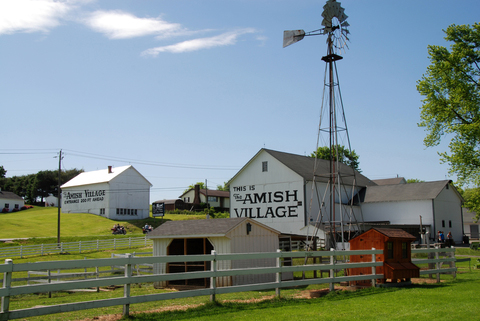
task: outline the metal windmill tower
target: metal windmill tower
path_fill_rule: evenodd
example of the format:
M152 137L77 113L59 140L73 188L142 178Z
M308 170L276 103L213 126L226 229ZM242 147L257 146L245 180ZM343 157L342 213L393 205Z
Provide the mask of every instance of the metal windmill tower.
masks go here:
M347 17L340 3L333 0L328 0L324 6L322 28L307 33L303 30L292 30L284 31L283 48L301 40L306 36L327 35L327 55L321 58L326 63L325 68L324 85L320 120L317 139L317 151L320 146L329 146L330 156L329 173L322 173L317 168L317 158L314 165L310 206L309 211L309 217L314 226L313 231L309 236L313 239L320 229L325 233L327 241L327 248L345 248L345 242L359 233L362 227L361 220L357 220L356 216L362 216L360 211L354 212L354 199L359 190L355 188L356 176L356 170L340 163L340 158L335 155L343 155L341 150L343 146L351 153L351 148L340 89L336 62L344 58L339 55L346 47L349 35ZM328 178L328 183L325 191L319 191L316 182L320 178ZM318 212L313 213L312 206L315 193L318 200Z

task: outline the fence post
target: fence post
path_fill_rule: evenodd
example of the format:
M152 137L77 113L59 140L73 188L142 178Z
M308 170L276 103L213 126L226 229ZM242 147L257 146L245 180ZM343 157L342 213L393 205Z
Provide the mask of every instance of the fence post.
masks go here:
M23 258L23 245L20 245L20 258Z
M41 247L41 254L43 257L44 253L44 245L42 242Z
M129 237L129 248L131 248L131 237Z
M334 291L334 266L335 262L334 253L335 249L333 248L330 249L332 255L330 257L330 263L332 266L332 268L330 270L330 279L329 291Z
M214 276L210 278L210 287L213 291L213 292L210 296L210 301L213 302L216 300L216 276L217 268L216 251L212 249L211 254L213 257L211 260L211 271L214 272Z
M81 253L81 241L79 241L79 253Z
M436 275L436 279L437 283L440 283L440 274L438 270L440 269L440 262L437 261L435 264L437 272ZM439 253L437 250L435 253L435 259L438 260L439 258ZM436 245L435 249L439 249L438 245L437 247Z
M374 252L372 255L372 263L375 263L376 261L376 256ZM372 278L372 287L376 287L376 278ZM375 275L376 275L376 266L372 266L372 274ZM371 249L374 251L377 249L373 248Z
M49 283L50 285L51 281L51 270L49 270L51 269L47 270L47 283ZM48 298L51 298L52 296L52 294L50 290L48 293Z
M96 248L98 252L99 249L99 239L97 239L96 242Z
M5 264L9 264L10 266L9 272L5 272L4 274L3 283L3 288L8 288L8 290L11 286L12 275L13 267L13 261L10 259L5 259ZM0 311L1 313L5 313L7 317L6 316L5 320L8 320L9 307L10 298L10 294L8 294L8 295L1 298L1 307Z
M276 297L280 299L281 291L280 287L282 279L282 274L280 270L276 273L276 281L277 285L276 290ZM277 252L278 256L276 259L276 266L279 270L281 267L281 252L283 252L279 249L277 249Z
M130 278L132 274L132 266L129 259L129 262L125 265L125 278ZM129 298L130 296L130 283L126 283L125 285L124 283L124 298ZM123 305L123 316L128 316L129 314L129 303ZM133 256L129 253L125 254L126 258L130 259Z
M114 250L116 250L116 238L114 238L114 243L113 241L114 245Z

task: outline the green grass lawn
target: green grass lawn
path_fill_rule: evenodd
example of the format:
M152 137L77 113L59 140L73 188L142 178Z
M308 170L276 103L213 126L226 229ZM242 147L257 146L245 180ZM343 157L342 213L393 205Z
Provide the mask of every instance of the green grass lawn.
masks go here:
M127 228L127 235L134 234L142 235L142 231L141 227L147 223L155 227L168 220L201 219L205 217L202 215L196 215L166 214L163 219L151 217L147 219L128 221L118 221L112 220L93 214L67 214L61 213L61 237L94 236L111 235L111 229L115 223L121 224ZM46 207L34 207L34 208L12 213L4 213L0 214L0 239L9 238L34 238L57 237L58 208Z

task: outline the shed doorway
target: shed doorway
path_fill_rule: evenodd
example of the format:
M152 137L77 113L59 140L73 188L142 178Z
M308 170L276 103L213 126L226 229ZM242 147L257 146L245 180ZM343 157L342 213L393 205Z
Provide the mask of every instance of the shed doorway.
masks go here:
M185 238L181 239L174 239L167 248L167 255L197 255L210 254L214 247L207 238ZM197 262L183 262L167 263L167 273L179 273L205 271L210 271L211 267L211 261L199 261ZM210 287L210 278L202 278L198 279L180 280L169 281L167 285L180 286L195 286Z

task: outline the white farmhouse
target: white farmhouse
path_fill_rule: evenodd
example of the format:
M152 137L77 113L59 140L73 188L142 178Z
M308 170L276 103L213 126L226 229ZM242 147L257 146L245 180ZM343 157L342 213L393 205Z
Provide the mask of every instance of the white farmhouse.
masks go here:
M81 173L60 187L62 191L61 207L63 213L89 213L104 216L110 219L125 220L143 219L149 217L149 199L151 183L132 166L114 167L108 166L107 169Z
M0 206L3 206L0 208L0 212L8 212L17 211L21 209L25 204L25 202L23 198L12 192L4 191L0 191Z

